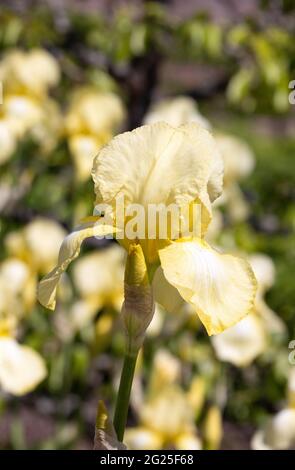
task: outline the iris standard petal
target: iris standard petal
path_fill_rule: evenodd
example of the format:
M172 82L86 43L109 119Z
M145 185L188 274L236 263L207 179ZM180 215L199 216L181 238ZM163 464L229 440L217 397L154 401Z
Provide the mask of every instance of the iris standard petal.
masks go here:
M164 122L159 122L154 124L143 126L132 131L124 133L116 137L107 145L103 148L95 159L92 174L95 183L96 203L114 203L116 197L123 196L125 204L136 203L145 207L149 204L163 204L167 206L173 203L181 207L196 201L201 204L202 214L202 231L205 232L211 219L211 202L220 194L222 187L223 163L216 144L212 136L207 130L196 124L188 124L175 128Z
M254 274L248 262L232 255L222 254L212 248L204 241L195 238L188 240L180 240L159 251L161 264L166 278L179 292L184 299L194 306L209 335L216 334L235 324L252 310L256 292L257 284Z

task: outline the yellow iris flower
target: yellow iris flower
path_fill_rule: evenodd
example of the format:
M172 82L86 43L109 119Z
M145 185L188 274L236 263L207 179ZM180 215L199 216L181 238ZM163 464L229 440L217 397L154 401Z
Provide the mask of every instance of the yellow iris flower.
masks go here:
M212 338L212 342L217 356L220 360L227 361L238 367L248 366L254 359L265 351L269 345L273 335L278 335L282 336L286 330L284 323L268 306L265 302L264 297L265 291L269 289L274 283L275 269L272 261L268 256L258 253L249 257L249 261L255 274L258 284L257 294L255 300L253 313L252 313L232 327L217 336Z
M9 257L4 260L0 265L0 278L2 285L3 304L9 313L11 315L15 315L19 318L29 313L35 303L36 277L34 272L30 268L28 264L17 258Z
M0 335L0 385L3 390L17 396L28 393L33 390L47 375L45 362L39 354L31 348L20 344L12 337Z
M249 175L253 169L255 163L255 159L251 148L242 140L234 136L224 134L214 131L214 135L224 162L224 188L222 196L218 200L216 205L226 205L230 217L235 221L244 220L247 216L249 211L247 203L242 192L239 187L238 182ZM144 118L144 123L149 124L157 122L164 121L175 127L190 123L197 123L209 130L212 129L210 122L199 112L197 104L193 99L186 96L178 96L178 97L165 99L153 105ZM215 229L214 220L209 230L208 236L211 236L210 232Z
M174 357L170 352L160 348L154 356L152 371L149 382L149 396L156 396L161 393L162 389L169 385L177 383L180 379L181 375L181 363L178 358Z
M67 233L60 224L53 220L42 217L37 217L20 230L10 232L6 237L4 243L9 254L25 261L30 268L42 274L44 274L53 268L58 254L58 247L62 242Z
M124 111L123 106L119 97L113 93L109 92L102 92L90 87L82 87L74 92L65 120L65 131L68 138L68 143L70 151L74 161L77 177L82 182L86 180L90 177L94 158L98 150L110 140L117 129L121 126L124 116Z
M145 449L163 449L168 448L197 450L201 449L201 441L197 433L197 429L195 425L195 419L197 408L199 404L192 397L192 388L187 393L178 385L181 373L181 362L175 357L165 350L159 350L155 355L151 375L149 379L147 395L141 402L137 408L139 416L139 426L128 428L125 433L124 442L128 448L136 450ZM171 403L173 403L173 413L171 413ZM193 390L198 393L199 391Z
M0 77L5 83L5 89L8 94L14 94L29 95L38 98L44 97L47 93L49 89L57 84L60 78L60 72L58 63L52 55L45 50L36 48L28 52L20 50L11 50L5 55L0 67Z
M35 293L36 281L29 268L24 262L15 258L7 258L0 266L0 387L7 392L16 395L22 395L31 391L46 377L46 368L44 360L38 353L28 346L20 345L15 338L19 323L23 316L30 311L35 300Z
M123 290L124 270L125 252L118 244L112 244L112 246L100 251L91 253L78 260L73 269L73 280L76 290L81 299L72 306L70 313L70 317L75 329L79 329L88 324L93 318L98 311L102 309L120 311L123 301ZM96 329L98 336L105 333L110 330L113 323L112 315L104 314L97 322Z
M267 420L262 428L255 432L254 436L252 437L251 444L252 449L257 450L277 450L290 449L294 448L295 442L295 402L294 398L295 394L295 373L294 366L289 370L288 391L288 400L287 407L283 409Z
M151 399L147 400L142 406L140 414L140 425L135 428L128 428L126 431L124 441L128 448L136 450L141 449L158 449L171 448L183 450L201 450L201 442L197 434L194 422L194 415L193 411L190 407L185 392L175 384L162 389L161 393ZM171 413L171 404L173 404L173 413Z
M183 125L190 122L196 123L207 129L211 129L211 126L208 120L199 112L197 104L193 99L186 96L179 96L175 98L165 99L153 105L144 118L144 124L151 124L162 121L166 122L175 127Z
M203 240L212 217L211 203L222 193L223 163L213 137L207 130L196 124L189 124L175 128L165 123L155 123L127 132L116 137L100 151L94 162L92 173L95 185L96 204L107 204L113 212L113 223L108 224L98 223L96 218L90 219L81 225L64 240L60 250L58 264L40 283L38 293L39 302L54 310L57 284L62 274L71 262L78 256L83 240L88 237L119 233L123 233L129 218L124 219L123 224L117 222L115 215L117 197L122 195L125 207L135 202L145 208L150 204L162 204L166 206L172 203L180 207L187 205L191 208L196 204L200 207L200 232L187 238L181 232L178 239L149 238L147 228L143 238L136 240L117 236L119 243L127 249L135 243L140 243L150 272L161 266L166 280L177 289L181 297L192 305L206 328L209 335L219 333L240 320L252 310L256 291L256 279L248 262L243 259L216 251ZM189 210L187 223L191 223Z
M0 65L0 79L3 83L4 98L1 106L0 127L1 142L5 142L0 151L0 163L6 161L12 154L16 147L18 140L29 132L39 144L42 151L46 153L52 150L55 145L61 129L61 116L58 106L48 95L49 89L58 83L60 76L59 64L50 53L41 49L34 49L29 52L18 50L9 51L4 57Z
M249 213L249 207L239 186L239 181L247 177L253 170L255 163L255 157L250 147L243 140L231 135L222 134L217 132L215 136L216 141L224 162L224 188L223 193L216 203L215 206L225 205L228 213L232 220L237 222L245 219Z
M267 348L267 338L263 323L260 317L256 314L250 314L235 325L223 332L219 335L212 338L212 341L216 355L220 360L229 362L238 367L243 367L247 366Z

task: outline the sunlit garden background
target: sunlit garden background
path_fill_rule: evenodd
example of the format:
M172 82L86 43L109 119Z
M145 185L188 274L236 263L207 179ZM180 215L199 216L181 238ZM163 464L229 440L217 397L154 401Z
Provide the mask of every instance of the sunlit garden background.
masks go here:
M171 296L169 313L159 303L138 361L125 440L128 447L134 449L210 449L295 448L295 352L295 263L295 116L291 96L295 78L294 1L202 1L55 1L2 1L0 8L0 72L2 98L0 116L0 449L92 449L97 401L102 398L111 411L114 405L124 349L124 339L120 314L123 295L124 252L115 241L90 239L83 244L82 254L63 277L55 313L43 308L36 300L37 281L55 266L62 238L82 219L92 213L94 196L91 174L92 162L99 149L115 135L147 123L165 120L175 126L194 121L210 129L216 138L225 162L224 192L214 205L214 215L207 238L215 247L243 255L250 261L258 281L255 311L235 326L220 335L208 337L198 318L188 305Z

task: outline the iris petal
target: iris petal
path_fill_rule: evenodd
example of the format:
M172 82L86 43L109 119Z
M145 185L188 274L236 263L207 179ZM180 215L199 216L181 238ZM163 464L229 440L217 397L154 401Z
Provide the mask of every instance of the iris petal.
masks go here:
M200 239L195 238L188 240L181 240L173 243L159 252L161 264L166 278L179 292L184 299L195 307L197 313L205 327L209 335L216 334L235 324L252 310L257 286L254 274L248 262L240 258L218 252L210 247L207 243Z
M64 239L59 252L58 263L56 267L47 275L42 280L39 285L37 296L40 303L49 309L54 310L56 303L56 292L58 283L62 274L68 267L71 262L79 255L82 242L87 238L95 236L103 236L111 234L117 231L114 227L94 222L89 222L78 227Z

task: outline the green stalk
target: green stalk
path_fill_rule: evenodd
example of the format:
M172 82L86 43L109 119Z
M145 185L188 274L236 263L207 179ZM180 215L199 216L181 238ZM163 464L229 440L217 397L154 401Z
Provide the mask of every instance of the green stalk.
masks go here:
M114 420L114 427L119 441L122 442L126 425L128 413L130 396L134 374L137 359L138 355L138 351L132 354L126 353L123 366L120 382L116 403L115 409Z
M137 242L129 246L125 269L124 286L124 301L121 313L125 329L126 350L115 409L113 425L119 441L123 442L124 433L127 420L130 396L136 363L138 354L143 343L146 330L153 317L154 311L154 303L152 289L149 280L145 258L141 247Z

